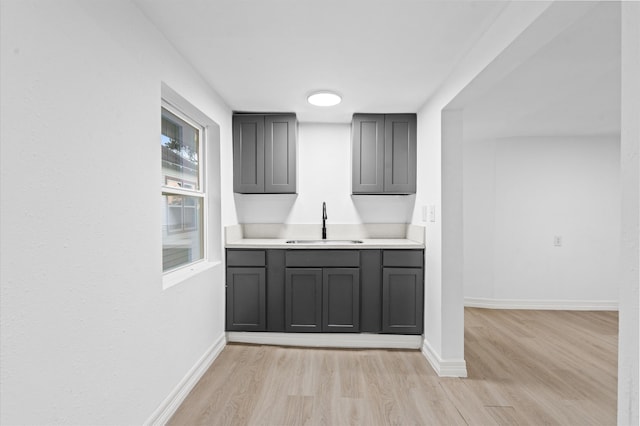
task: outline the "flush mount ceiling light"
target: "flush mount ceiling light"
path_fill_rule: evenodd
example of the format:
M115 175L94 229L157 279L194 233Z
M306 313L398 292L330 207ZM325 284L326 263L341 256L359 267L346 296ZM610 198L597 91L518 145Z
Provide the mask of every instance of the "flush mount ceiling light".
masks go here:
M332 92L326 91L320 91L309 95L307 99L310 104L317 106L333 106L339 104L341 101L341 97L337 94Z

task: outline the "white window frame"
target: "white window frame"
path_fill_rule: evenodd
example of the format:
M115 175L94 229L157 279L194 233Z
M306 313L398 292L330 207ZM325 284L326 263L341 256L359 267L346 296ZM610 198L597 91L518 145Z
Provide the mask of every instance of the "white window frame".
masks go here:
M202 205L202 228L201 232L202 258L193 261L162 272L165 277L172 275L182 276L184 270L191 271L195 271L199 269L200 264L208 262L208 249L209 245L208 236L208 204L207 169L208 165L207 158L207 126L199 123L168 100L163 98L161 103L161 107L183 120L188 124L199 130L200 134L198 140L198 173L199 189L187 189L168 186L165 181L161 186L161 195L179 195L200 198Z
M214 268L222 268L223 247L222 243L221 204L221 153L220 149L221 133L220 125L207 114L203 112L164 82L161 82L161 99L160 106L169 106L169 111L177 111L206 130L199 140L203 151L199 154L203 160L200 180L201 188L207 194L203 204L203 259L165 272L162 271L162 248L164 243L161 235L160 239L158 272L162 279L162 289L167 290L172 287L196 279L202 274ZM166 182L162 181L162 162L158 161L158 183L162 190ZM158 203L158 209L162 208L162 204Z

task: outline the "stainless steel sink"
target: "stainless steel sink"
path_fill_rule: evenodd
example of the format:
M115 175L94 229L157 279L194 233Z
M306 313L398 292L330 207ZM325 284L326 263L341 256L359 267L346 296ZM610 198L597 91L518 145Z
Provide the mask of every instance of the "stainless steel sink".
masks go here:
M285 242L288 244L298 244L321 245L345 245L360 244L364 242L360 240L289 240Z

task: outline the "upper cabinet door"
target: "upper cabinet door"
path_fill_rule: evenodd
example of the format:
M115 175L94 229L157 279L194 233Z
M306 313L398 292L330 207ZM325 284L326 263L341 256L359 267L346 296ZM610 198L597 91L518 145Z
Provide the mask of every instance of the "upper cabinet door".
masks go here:
M296 121L294 115L267 115L265 118L265 179L264 192L269 193L296 193Z
M234 192L245 193L263 193L265 189L265 180L264 167L265 161L264 116L260 115L233 115L233 146L234 168Z
M416 192L416 114L392 114L385 116L385 174L384 191L387 193L393 193L408 194Z
M352 191L354 194L361 193L379 193L383 191L384 187L384 115L376 114L355 114L353 117L352 128Z

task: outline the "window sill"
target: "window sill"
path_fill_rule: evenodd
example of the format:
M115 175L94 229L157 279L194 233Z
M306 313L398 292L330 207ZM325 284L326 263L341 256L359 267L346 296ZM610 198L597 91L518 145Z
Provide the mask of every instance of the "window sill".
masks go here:
M217 266L223 263L220 261L203 261L172 271L163 275L162 281L163 285L163 290L170 288Z

